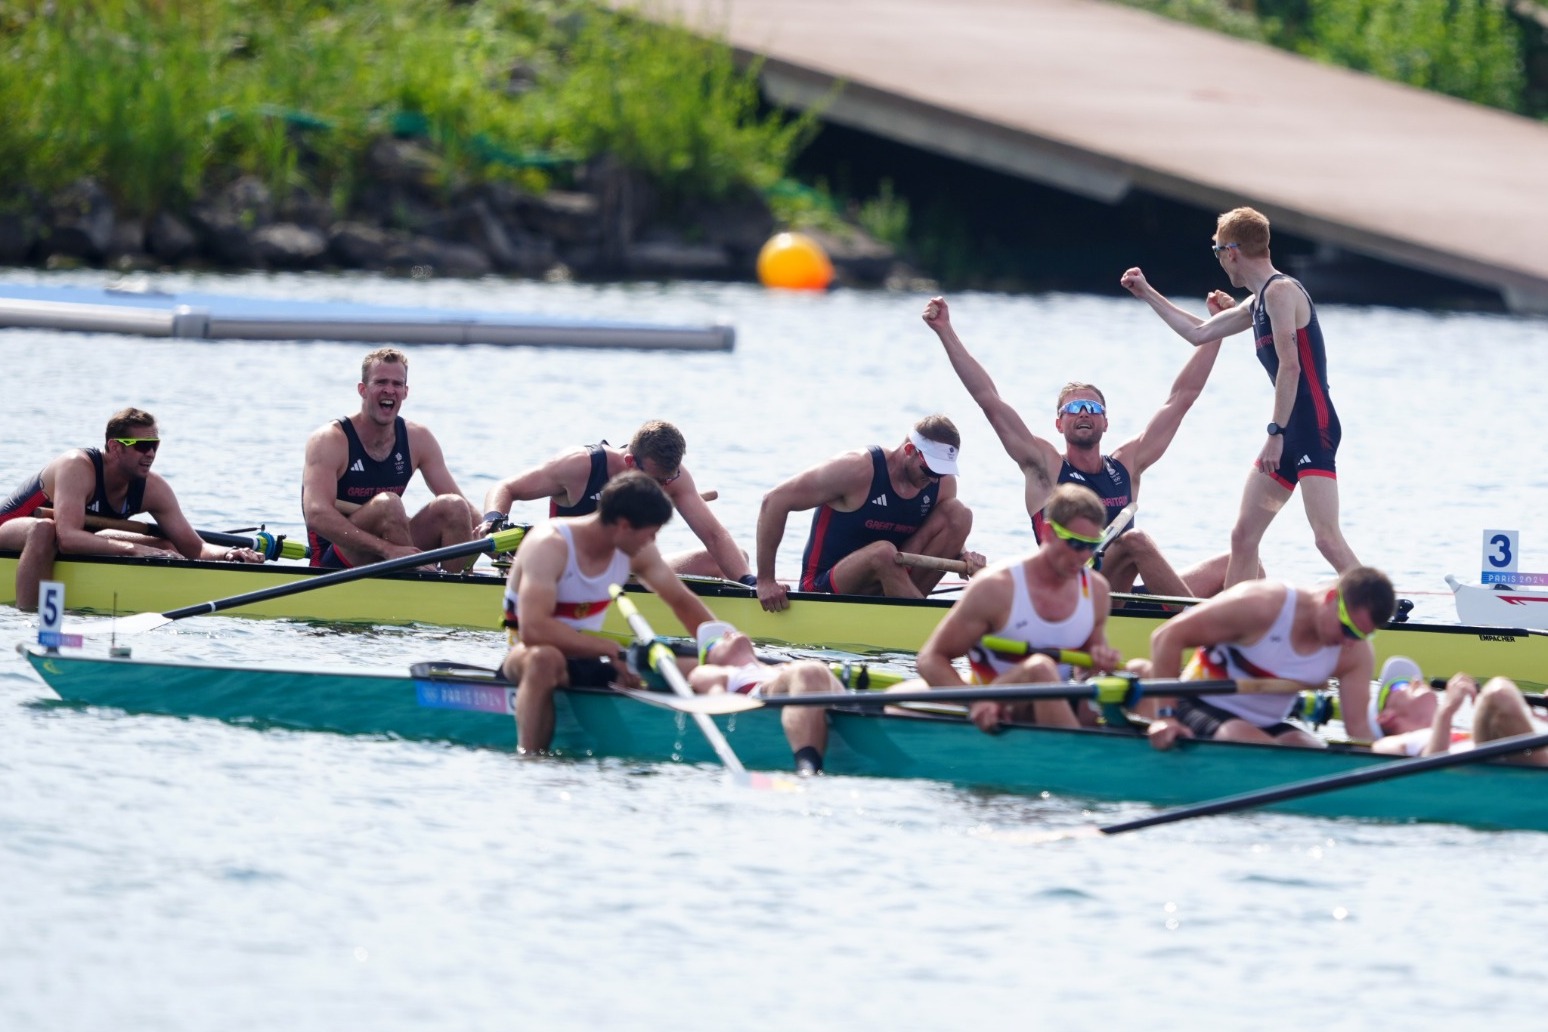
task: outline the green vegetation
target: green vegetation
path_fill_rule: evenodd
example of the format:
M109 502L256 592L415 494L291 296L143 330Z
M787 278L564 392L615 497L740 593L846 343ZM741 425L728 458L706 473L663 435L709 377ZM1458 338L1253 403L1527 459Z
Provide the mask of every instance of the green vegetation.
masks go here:
M1326 62L1483 104L1539 117L1548 115L1548 81L1548 63L1541 59L1548 48L1548 14L1532 0L1514 0L1509 11L1501 0L1125 0L1132 4L1175 19L1289 50Z
M16 204L32 192L48 194L85 175L96 176L125 214L178 210L238 174L258 174L281 196L300 187L345 208L356 187L371 140L413 126L429 138L440 162L432 173L448 191L469 182L506 176L538 189L569 165L609 152L653 179L666 199L723 196L739 189L767 190L783 177L789 162L815 129L815 114L793 119L760 111L755 74L736 70L729 49L674 28L647 24L570 0L76 0L0 0L0 194Z

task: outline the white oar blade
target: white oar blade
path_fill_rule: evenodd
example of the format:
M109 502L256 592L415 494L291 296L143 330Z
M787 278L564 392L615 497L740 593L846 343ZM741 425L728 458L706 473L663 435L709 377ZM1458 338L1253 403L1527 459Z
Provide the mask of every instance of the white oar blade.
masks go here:
M63 633L94 637L105 637L112 634L127 635L139 634L156 629L171 622L168 618L159 613L140 613L124 617L89 618L76 621L67 621L63 626Z
M680 712L713 716L734 714L762 708L762 704L757 700L744 695L732 693L720 693L688 696L670 695L665 693L630 689L618 689L621 693L639 701L655 706Z

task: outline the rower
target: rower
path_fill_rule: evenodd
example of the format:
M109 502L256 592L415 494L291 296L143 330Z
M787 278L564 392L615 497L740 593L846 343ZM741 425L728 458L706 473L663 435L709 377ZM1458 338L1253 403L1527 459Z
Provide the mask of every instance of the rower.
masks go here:
M357 391L362 401L357 414L333 420L314 431L306 445L301 501L311 549L311 565L337 569L368 564L469 541L474 537L475 508L464 496L446 465L439 442L426 426L403 419L400 411L409 391L406 354L394 348L380 348L364 357ZM436 497L411 517L400 498L417 470ZM477 557L471 556L453 562L450 572L465 570Z
M594 512L602 486L624 470L640 469L662 486L673 506L703 545L701 549L667 556L668 564L679 574L719 577L755 587L745 552L739 548L696 487L693 476L682 463L687 442L677 426L661 420L649 420L636 430L627 448L617 448L605 442L565 450L538 465L501 481L488 491L484 501L486 525L506 519L514 502L549 499L549 516L578 516Z
M1306 589L1267 580L1245 581L1164 621L1152 635L1149 669L1141 673L1157 679L1278 678L1316 687L1338 678L1346 732L1353 739L1370 740L1372 734L1367 708L1375 657L1369 638L1394 612L1394 591L1386 575L1370 567L1356 567L1344 573L1333 588ZM1322 739L1289 723L1298 696L1294 692L1179 699L1171 712L1163 712L1148 728L1152 746L1169 749L1179 737L1268 744L1323 747ZM1193 650L1184 670L1184 655Z
M107 420L103 447L76 448L55 458L0 503L0 549L20 551L15 587L17 609L36 610L40 581L52 578L55 552L70 555L107 555L262 563L265 558L250 548L220 546L204 542L185 517L169 483L152 469L162 442L154 416L139 408L124 408ZM143 512L153 515L163 537L112 530L88 531L86 515L122 518ZM53 509L52 518L33 515L43 506Z
M959 561L969 576L984 567L984 556L964 550L973 514L957 497L959 434L949 417L937 413L917 421L899 445L889 448L874 446L837 455L785 480L763 496L757 523L757 587L761 606L771 613L789 608L787 589L775 577L776 556L791 512L814 510L799 583L801 591L921 598L937 585L944 572L939 566L900 567L900 552Z
M1105 673L1117 668L1122 658L1105 640L1110 596L1106 579L1086 564L1099 541L1105 515L1100 497L1078 484L1062 484L1053 490L1045 509L1050 531L1034 554L991 565L973 579L918 653L917 666L921 678L931 687L962 687L964 683L953 662L966 655L976 684L1057 682L1069 679L1070 671L1042 653L1018 658L1000 655L1003 645L985 639L1022 642L1034 649L1067 649L1088 652L1095 670ZM1090 711L1062 699L1020 703L972 702L968 715L982 731L996 732L1008 721L1070 728L1096 722Z
M601 489L597 511L581 517L553 517L530 530L513 559L505 590L505 621L512 644L501 666L502 675L517 685L518 752L529 756L549 749L555 722L553 696L557 688L571 686L639 685L617 641L586 632L600 630L611 601L609 586L624 583L632 574L663 599L689 633L715 617L669 568L654 543L659 530L671 517L674 508L659 484L643 471L631 470L614 477Z

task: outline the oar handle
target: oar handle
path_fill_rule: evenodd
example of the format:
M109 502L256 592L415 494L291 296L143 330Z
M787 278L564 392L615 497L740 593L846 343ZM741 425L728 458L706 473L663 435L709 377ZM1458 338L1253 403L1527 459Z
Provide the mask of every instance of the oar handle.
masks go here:
M965 561L958 559L949 559L913 553L900 552L894 557L897 565L962 574L968 574L968 565Z
M528 528L524 526L515 526L485 537L376 563L346 569L221 599L187 606L160 614L169 620L216 612L342 583L432 564L446 560L470 555L515 550L520 544Z
M609 593L630 627L639 643L648 646L651 664L678 696L692 699L696 695L677 665L676 656L668 646L658 640L652 628L620 584L609 585ZM703 714L693 714L693 719L726 768L734 774L745 777L745 768L711 718Z
M1305 687L1297 682L1278 679L1254 679L1191 681L1169 680L1143 680L1123 675L1107 675L1080 682L1062 682L1047 684L997 684L897 692L862 692L820 693L759 698L762 707L811 706L883 706L913 702L966 702L983 701L1074 700L1090 699L1097 702L1131 706L1145 695L1188 697L1229 694L1291 693Z
M1102 535L1097 547L1086 563L1091 567L1096 567L1110 545L1132 521L1137 512L1137 501L1131 501L1109 522Z
M1044 655L1061 663L1088 669L1093 665L1089 653L1080 651L1054 648L1034 648L1029 643L993 636L987 636L980 640L984 646L999 656L1022 657L1032 655Z

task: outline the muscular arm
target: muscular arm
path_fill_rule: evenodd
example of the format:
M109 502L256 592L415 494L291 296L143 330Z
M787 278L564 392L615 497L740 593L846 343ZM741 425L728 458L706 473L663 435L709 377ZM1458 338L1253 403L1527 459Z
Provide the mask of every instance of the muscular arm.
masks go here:
M1216 342L1222 338L1248 329L1251 325L1251 312L1247 302L1204 319L1175 305L1147 282L1139 268L1130 268L1121 279L1120 283L1135 296L1146 302L1174 332L1196 346Z
M1271 625L1284 601L1283 588L1263 582L1245 582L1166 620L1151 635L1152 676L1157 679L1174 679L1180 676L1184 655L1188 650L1202 646L1252 641Z
M963 656L984 636L1004 624L1011 605L1012 587L1011 574L1007 568L988 574L982 574L970 580L960 599L947 613L916 656L919 676L931 687L961 687L964 682L953 665L954 660Z
M411 451L418 469L430 491L437 496L451 494L465 497L448 468L439 442L428 428L415 423L408 423L408 432ZM474 508L469 500L469 509Z
M1375 736L1375 730L1369 722L1370 683L1375 669L1373 648L1368 641L1351 641L1345 643L1333 675L1338 679L1340 705L1346 736L1352 740L1370 742Z
M583 448L568 450L535 467L501 481L486 493L483 511L508 513L514 502L556 498L562 506L570 506L579 501L578 496L588 478L590 469L590 452Z
M95 469L89 457L84 452L76 451L61 458L55 470L52 495L57 548L63 554L148 556L165 554L161 549L128 541L99 536L85 528L85 508L94 493L96 484Z
M224 558L233 550L225 546L211 545L200 538L183 513L171 488L159 474L152 473L147 479L144 497L145 509L161 529L163 535L187 559L219 560Z
M649 544L640 550L631 563L631 570L642 583L666 602L690 637L695 635L700 624L715 620L714 616L699 597L690 590L670 569L654 544ZM661 628L655 628L660 634Z
M1094 616L1093 630L1082 648L1092 657L1093 672L1110 673L1121 665L1121 655L1109 643L1106 636L1107 621L1110 609L1110 590L1106 579L1100 573L1090 572L1090 576L1093 587L1092 597Z
M869 452L860 451L847 453L814 466L777 486L765 495L761 503L757 526L757 575L761 586L764 581L774 582L776 557L790 512L808 510L827 503L840 511L852 511L865 502L864 495L870 484L872 468Z
M304 520L308 528L335 543L348 545L362 552L385 557L394 545L356 526L337 509L336 500L339 479L344 473L348 458L348 442L343 431L333 422L314 432L307 442L304 467L302 500Z
M682 469L679 477L664 489L684 521L702 543L725 575L732 580L738 580L749 572L740 548L701 496L691 475L686 469Z
M984 413L1006 452L1023 471L1027 481L1027 502L1029 515L1041 510L1060 464L1059 453L1052 443L1035 435L1011 405L1002 398L988 373L966 348L952 326L946 301L938 296L929 303L922 318L937 335L958 378Z
M1279 279L1266 291L1263 301L1271 323L1275 351L1278 358L1278 370L1275 380L1274 405L1272 419L1282 427L1290 421L1302 369L1297 345L1297 309L1299 301L1303 296L1292 283Z
M1182 421L1204 389L1220 350L1220 340L1204 343L1195 349L1174 381L1167 399L1142 431L1134 438L1123 443L1113 454L1136 479L1161 458L1174 439ZM1217 291L1208 301L1211 311L1217 313L1224 310L1230 296Z

